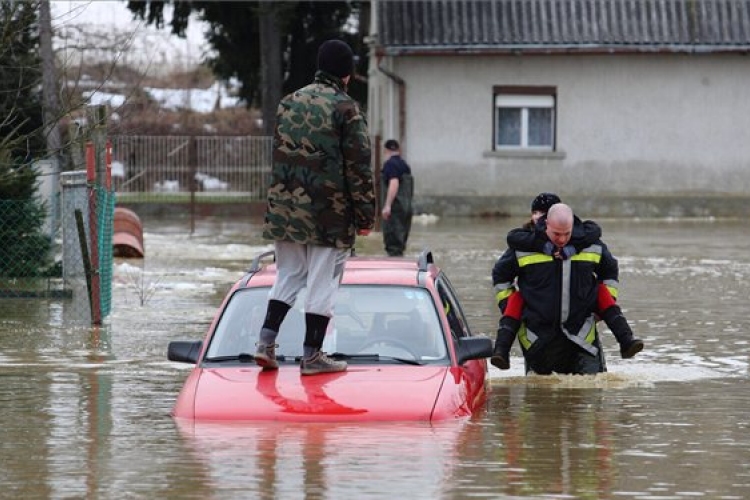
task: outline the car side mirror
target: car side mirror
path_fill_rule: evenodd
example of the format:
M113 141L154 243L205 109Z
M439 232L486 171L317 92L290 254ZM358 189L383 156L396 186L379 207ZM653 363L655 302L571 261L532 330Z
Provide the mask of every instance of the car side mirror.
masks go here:
M202 346L202 341L171 341L168 346L168 360L178 362L190 363L194 364L197 363Z
M458 339L456 351L459 365L460 365L469 360L492 357L493 347L493 343L490 338L483 336L474 336L472 337L459 337Z

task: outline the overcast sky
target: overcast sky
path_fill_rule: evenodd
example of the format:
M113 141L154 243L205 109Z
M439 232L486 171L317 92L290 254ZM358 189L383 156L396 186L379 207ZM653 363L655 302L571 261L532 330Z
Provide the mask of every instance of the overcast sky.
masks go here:
M120 36L131 35L132 44L128 45L127 63L140 65L147 64L157 68L166 65L186 65L199 62L204 52L208 49L203 36L204 25L195 19L191 19L185 40L170 35L169 28L159 30L139 20L133 20L133 15L127 8L127 2L118 0L96 0L92 1L70 0L52 0L51 5L53 25L56 32L62 33L67 28L75 28L75 32L102 34L108 31L116 33ZM165 23L171 21L171 10L169 4L165 8ZM82 40L72 40L66 43L74 44L78 43L83 44Z

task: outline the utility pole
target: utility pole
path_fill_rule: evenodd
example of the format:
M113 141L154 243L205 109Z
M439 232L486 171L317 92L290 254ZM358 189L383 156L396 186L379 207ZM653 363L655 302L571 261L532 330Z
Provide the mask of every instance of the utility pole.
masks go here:
M261 2L259 13L260 48L261 56L262 108L264 131L265 135L273 135L275 126L277 104L281 98L282 80L281 55L281 35L277 18L278 8L271 2Z
M60 109L57 88L57 79L55 62L52 44L52 31L50 5L50 0L40 0L39 9L39 20L40 54L42 62L43 108L44 127L48 156L56 162L55 169L60 169L61 136L58 124Z

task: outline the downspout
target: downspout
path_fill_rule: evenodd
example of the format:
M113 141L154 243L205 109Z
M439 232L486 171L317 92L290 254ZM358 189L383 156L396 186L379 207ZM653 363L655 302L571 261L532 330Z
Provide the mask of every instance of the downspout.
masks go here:
M398 126L400 138L398 138L402 151L406 152L406 142L405 137L406 123L405 82L403 78L392 72L384 68L382 65L383 53L377 55L378 62L377 69L393 81L398 85Z

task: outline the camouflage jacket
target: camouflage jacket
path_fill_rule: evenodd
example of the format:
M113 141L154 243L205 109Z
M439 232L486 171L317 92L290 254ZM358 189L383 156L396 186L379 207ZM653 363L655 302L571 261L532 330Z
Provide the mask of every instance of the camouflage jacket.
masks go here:
M312 83L284 97L278 106L273 148L273 162L263 234L264 238L348 249L353 246L357 229L372 229L375 221L375 198L371 165L371 152L369 134L366 119L356 103L345 91L342 80L318 70Z

